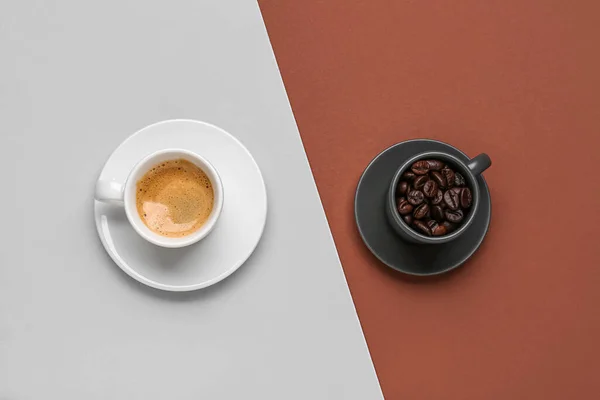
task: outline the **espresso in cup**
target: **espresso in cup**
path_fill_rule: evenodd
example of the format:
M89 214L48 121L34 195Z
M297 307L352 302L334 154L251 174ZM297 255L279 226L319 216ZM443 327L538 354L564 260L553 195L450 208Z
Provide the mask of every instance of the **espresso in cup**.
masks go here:
M205 224L211 215L214 203L215 195L211 181L204 171L193 163L184 159L166 160L155 165L138 180L136 186L136 207L139 217L148 228L159 235L175 238L185 237L195 232Z

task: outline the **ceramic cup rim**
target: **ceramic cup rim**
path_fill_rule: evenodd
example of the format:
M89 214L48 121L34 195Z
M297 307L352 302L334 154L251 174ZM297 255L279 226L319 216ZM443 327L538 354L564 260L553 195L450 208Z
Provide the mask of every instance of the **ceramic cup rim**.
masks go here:
M417 154L406 161L399 167L393 177L388 190L388 205L393 221L398 228L416 242L424 244L435 244L446 243L457 238L465 232L473 222L478 211L480 195L477 180L475 176L465 162L448 153L439 151L425 151ZM463 221L460 227L455 231L449 234L437 237L427 236L418 232L409 226L400 215L396 207L396 189L401 176L414 162L426 158L436 158L448 161L465 177L472 192L473 202L466 221Z
M207 159L192 151L176 148L167 148L150 153L137 163L129 173L124 186L123 201L126 215L133 228L142 238L155 245L168 248L180 248L196 243L206 237L214 228L221 214L224 200L224 188L220 177L216 169ZM136 185L140 178L154 166L161 162L181 158L191 162L203 171L209 178L213 187L214 195L214 201L213 208L206 222L196 231L188 235L178 238L164 236L154 232L147 227L138 214L136 206Z

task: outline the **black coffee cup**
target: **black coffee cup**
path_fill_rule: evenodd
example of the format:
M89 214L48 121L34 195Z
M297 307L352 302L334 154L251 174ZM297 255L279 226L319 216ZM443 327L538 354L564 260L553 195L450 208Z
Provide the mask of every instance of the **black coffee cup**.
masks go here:
M387 196L386 212L388 221L396 232L404 239L411 242L421 244L430 244L445 243L457 238L467 230L472 223L478 211L480 199L480 193L477 178L481 173L491 166L491 159L487 154L483 153L475 157L466 163L447 153L443 152L425 152L416 155L401 165L395 174L390 184ZM396 192L397 186L403 173L409 169L413 163L424 159L436 159L445 162L457 172L464 176L468 186L471 190L472 194L472 203L467 216L456 230L446 235L433 237L419 233L407 224L397 210L396 201Z

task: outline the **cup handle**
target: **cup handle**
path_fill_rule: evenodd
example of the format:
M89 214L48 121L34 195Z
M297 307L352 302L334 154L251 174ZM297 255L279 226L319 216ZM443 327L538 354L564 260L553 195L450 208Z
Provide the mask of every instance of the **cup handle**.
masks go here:
M95 194L95 199L102 202L110 203L123 204L124 198L124 185L114 181L98 180L96 185Z
M469 161L467 165L470 170L474 176L478 176L491 166L492 162L490 158L487 154L483 153L473 158Z

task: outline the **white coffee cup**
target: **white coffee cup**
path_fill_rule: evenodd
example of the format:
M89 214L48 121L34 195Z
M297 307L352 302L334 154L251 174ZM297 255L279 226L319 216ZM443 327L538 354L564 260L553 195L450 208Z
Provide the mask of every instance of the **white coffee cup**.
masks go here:
M215 168L204 158L190 151L179 149L165 149L150 154L136 164L129 174L125 182L99 180L96 185L95 199L102 202L114 203L123 205L128 219L132 226L139 235L148 241L156 245L169 248L178 248L190 245L197 242L207 236L213 229L222 211L224 196L223 186L220 178ZM136 206L136 184L148 171L159 163L175 159L184 159L194 164L204 172L211 181L214 193L213 209L206 222L196 231L184 237L167 237L156 233L146 226L138 214Z

